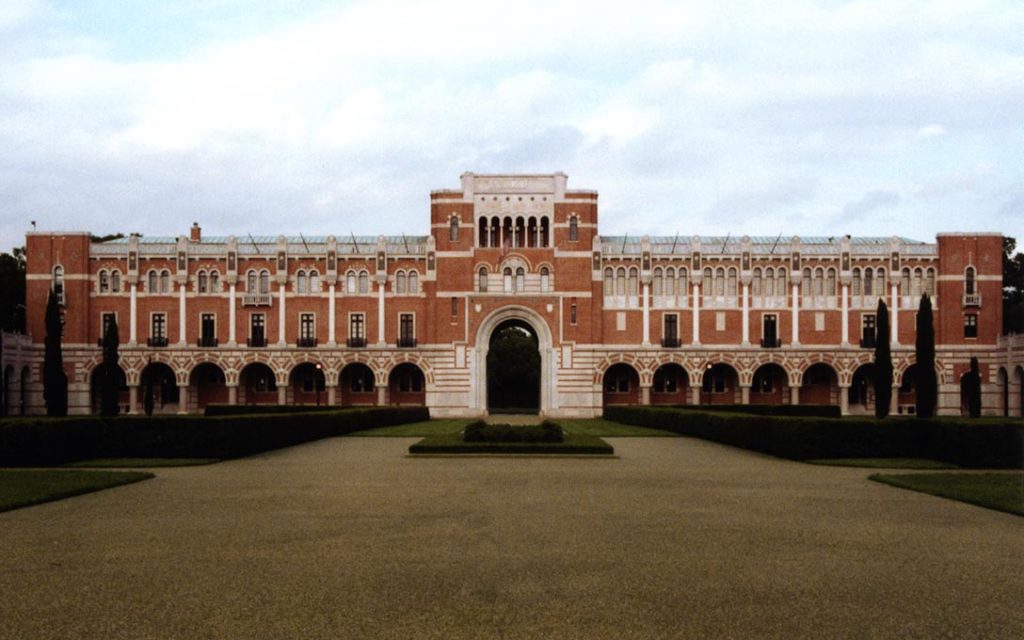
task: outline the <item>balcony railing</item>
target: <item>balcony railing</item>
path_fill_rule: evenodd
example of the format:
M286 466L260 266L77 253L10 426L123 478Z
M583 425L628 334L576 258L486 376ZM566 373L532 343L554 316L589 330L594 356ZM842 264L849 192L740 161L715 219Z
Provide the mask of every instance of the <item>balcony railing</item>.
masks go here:
M366 337L349 337L346 343L349 348L362 348L366 347Z
M872 336L873 337L862 337L859 344L861 348L874 348L876 345L876 338Z
M245 293L242 297L242 306L271 306L272 295L268 293Z
M218 346L218 338L213 336L202 336L198 338L197 345L199 347L210 348Z
M661 342L661 346L665 348L678 348L680 345L680 339L676 336L671 337L663 337Z
M265 336L252 336L247 341L247 346L259 348L267 346L267 341Z
M296 343L298 348L312 348L317 346L317 337L299 337Z
M147 339L147 347L168 347L168 339L165 335L164 337L151 337Z
M963 307L980 307L982 302L982 297L980 293L975 293L971 294L963 294L962 303Z
M417 342L416 338L412 337L400 337L397 342L397 346L400 348L413 348L417 346Z
M780 348L782 345L781 339L777 337L767 337L761 339L760 343L762 348Z

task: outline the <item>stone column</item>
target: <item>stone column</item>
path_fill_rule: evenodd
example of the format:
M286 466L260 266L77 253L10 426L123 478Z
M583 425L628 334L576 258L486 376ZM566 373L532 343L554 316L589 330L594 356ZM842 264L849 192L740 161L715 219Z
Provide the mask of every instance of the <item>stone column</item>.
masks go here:
M186 330L187 326L186 299L186 283L182 281L179 285L179 345L187 345L187 339Z
M388 403L388 386L377 386L377 406L386 406Z
M650 397L651 387L648 385L641 385L640 388L641 395L640 400L641 405L646 406L651 404Z
M693 312L692 316L693 320L692 334L693 334L692 342L695 346L700 344L700 323L699 319L700 311L700 290L699 285L694 284L692 289L693 291Z
M841 415L845 416L849 414L849 400L848 393L851 385L840 385L839 390Z
M189 409L188 396L189 388L187 384L178 384L179 396L179 403L178 414L187 414Z
M800 403L799 397L800 385L790 385L790 405L799 405Z
M278 346L286 346L286 304L285 283L281 282L279 285L279 296L278 321L279 325L278 336ZM279 404L285 404L282 400Z
M843 284L841 288L841 314L842 336L841 338L843 346L849 346L849 304L848 285Z
M691 404L695 405L699 405L701 404L700 400L701 388L700 386L691 387Z
M898 415L899 401L898 393L899 391L899 385L894 383L892 387L889 415Z
M650 345L650 320L649 297L649 284L645 282L642 286L643 303L642 304L643 328L643 336L642 341L645 346Z
M750 397L751 385L741 385L741 404L746 405L750 405Z
M229 286L229 327L228 346L236 346L236 284L232 282Z
M742 284L742 346L749 346L750 342L749 337L749 284Z
M792 334L791 339L792 345L799 345L799 284L792 284Z
M130 285L130 317L129 340L129 345L135 345L137 342L137 296L138 284L134 283Z
M129 415L136 415L138 412L138 398L140 385L129 385L129 404L128 411Z
M337 385L327 385L327 404L332 406L337 404Z
M278 405L285 405L287 402L287 389L286 385L282 384L278 384L277 389L277 393L278 397L277 401Z
M233 406L238 404L238 385L237 384L233 385L228 385L228 404Z
M328 309L329 313L328 323L329 321L328 332L328 345L333 346L336 344L335 326L336 310L336 285L332 282L329 286L329 305Z
M377 284L379 288L378 303L378 343L383 346L385 342L385 285L384 281Z
M898 288L894 277L894 281L891 286L891 314L891 345L895 346L899 346L899 318L898 295Z

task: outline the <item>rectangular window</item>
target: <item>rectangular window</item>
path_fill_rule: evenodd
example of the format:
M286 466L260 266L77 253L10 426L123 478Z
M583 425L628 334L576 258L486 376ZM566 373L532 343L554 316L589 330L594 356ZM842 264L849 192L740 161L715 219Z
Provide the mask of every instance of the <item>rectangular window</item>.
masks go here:
M864 314L862 317L862 333L861 346L865 348L871 348L875 346L876 328L876 318L874 314Z
M679 347L679 332L678 328L679 322L677 314L664 314L664 342L663 346L668 347Z
M315 339L315 316L311 313L300 313L300 338L304 340L310 340Z
M416 346L414 315L410 313L401 313L399 319L399 346L404 347L411 347Z
M451 316L453 320L457 319L458 313L458 297L451 297Z
M766 314L763 316L762 339L762 347L775 347L779 346L778 341L778 317L774 314Z
M966 314L964 317L964 338L977 338L977 322L978 318L977 314Z
M254 340L262 341L265 336L265 314L252 314L250 317L250 337Z
M100 336L101 340L106 335L109 325L116 322L116 314L111 312L106 312L101 314L101 332Z
M361 340L365 339L365 325L364 314L358 313L350 315L350 320L349 337L357 340Z
M200 317L200 331L199 346L204 347L210 347L217 346L215 315L211 313L202 313Z
M166 316L162 313L157 313L152 316L152 323L151 336L154 338L166 338Z
M570 325L577 325L577 298L572 296L570 307Z

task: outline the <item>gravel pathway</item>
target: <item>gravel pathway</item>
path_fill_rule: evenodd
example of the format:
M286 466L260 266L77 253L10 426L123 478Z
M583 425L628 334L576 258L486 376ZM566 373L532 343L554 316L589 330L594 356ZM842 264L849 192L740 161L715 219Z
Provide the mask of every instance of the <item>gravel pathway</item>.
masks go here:
M212 466L156 470L156 480L0 515L0 638L397 638L991 638L1024 638L1024 519L865 480L873 470L821 467L783 461L687 438L615 438L618 460L414 459L404 457L411 438L340 438Z

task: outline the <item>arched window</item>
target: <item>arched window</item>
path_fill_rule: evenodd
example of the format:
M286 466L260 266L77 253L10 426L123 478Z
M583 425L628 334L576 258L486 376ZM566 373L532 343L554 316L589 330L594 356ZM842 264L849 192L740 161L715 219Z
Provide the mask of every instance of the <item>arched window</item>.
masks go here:
M967 267L965 271L965 294L972 295L976 293L975 270L973 267Z
M903 268L901 274L901 281L900 285L901 291L901 295L909 297L912 296L911 271L909 268Z
M886 281L886 270L883 268L877 268L875 275L875 284L874 284L876 295L880 296L884 298L887 292Z
M357 274L353 271L348 271L346 275L346 292L350 294L355 294L357 291Z
M359 273L359 293L364 294L369 293L369 275L367 271L364 270Z
M812 281L812 271L808 268L804 268L802 272L801 293L802 297L806 300L810 300L813 294Z
M311 270L308 274L308 292L312 294L319 292L319 273L315 270ZM212 288L212 274L211 276L211 290Z
M728 278L727 282L726 295L731 298L735 298L737 295L737 269L731 266L728 271Z
M121 291L121 275L118 270L114 270L111 275L111 290L113 293L117 293Z
M525 246L526 224L523 217L517 217L515 220L514 241L514 245L521 248Z
M540 286L541 292L548 292L550 287L550 273L548 267L542 267L540 271Z
M639 271L635 266L629 269L628 296L637 296L639 292Z
M545 216L541 218L540 227L540 235L541 241L540 246L545 247L549 246L549 218Z
M688 299L689 294L688 281L688 272L684 267L678 270L677 286L678 296L684 301Z
M406 294L406 275L404 271L397 271L395 278L395 292L398 294Z
M203 294L208 293L208 282L207 275L206 271L202 270L197 273L197 287L198 293Z
M856 297L860 296L862 292L861 281L861 272L860 268L854 268L852 274L852 295Z
M776 295L775 284L775 269L770 267L765 270L765 277L763 293L766 298L772 298Z
M659 267L654 269L653 276L653 296L658 297L663 297L663 270Z
M215 293L219 292L219 273L216 269L209 272L209 290L211 293Z
M513 289L513 273L511 267L506 267L503 271L503 288L505 293L511 293Z
M413 270L408 273L408 294L418 294L418 271Z
M827 270L825 288L825 296L834 297L837 295L836 288L837 281L836 280L836 269L831 267Z
M824 294L823 271L822 267L817 267L814 272L813 292L814 298L821 298Z
M527 247L538 247L538 232L539 230L536 217L531 216L527 220Z
M715 271L715 279L714 288L716 297L724 297L725 293L726 278L725 269L722 267L718 267Z
M705 299L713 295L713 281L712 270L709 268L705 268L703 272L702 295Z
M500 222L499 217L495 216L491 218L490 245L492 247L498 247L501 245L500 240Z
M269 271L265 270L261 270L259 274L259 293L264 294L269 294L270 288Z
M297 293L304 294L308 292L308 284L306 272L303 270L298 270L296 277L296 289Z
M613 270L609 267L604 270L604 296L609 297L614 295L614 279Z
M98 276L99 274L99 293L109 293L110 288L109 275L106 270L100 270Z
M675 277L675 269L670 267L665 269L665 279L663 291L665 296L672 297L675 295L676 286Z
M457 242L459 238L459 219L454 215L450 217L449 228L449 240L452 242Z
M525 272L524 268L520 267L516 269L515 288L517 292L522 292L525 288Z
M479 268L478 275L478 288L479 292L487 292L488 288L488 272L487 268L483 266Z
M621 267L616 272L615 292L617 296L625 296L626 280L626 273L625 268Z
M479 231L478 234L478 243L480 247L488 247L488 225L486 217L480 217L478 224Z
M168 270L163 270L160 275L160 293L168 293L170 290L170 274Z
M154 270L148 271L147 282L147 291L150 293L158 293L158 273Z
M932 268L928 268L926 273L925 286L925 290L929 296L934 298L936 294L935 285L935 270Z
M569 241L578 241L578 220L576 216L571 216L569 222Z
M751 293L754 298L760 298L762 294L762 271L760 267L758 267L753 270L751 285Z
M258 290L258 278L257 273L253 271L249 271L247 274L246 283L246 288L247 292L252 293L256 293Z
M864 270L863 290L864 296L869 296L873 295L874 287L873 269L869 267Z
M776 275L775 292L777 297L785 298L787 294L787 283L786 270L783 266L776 270Z

